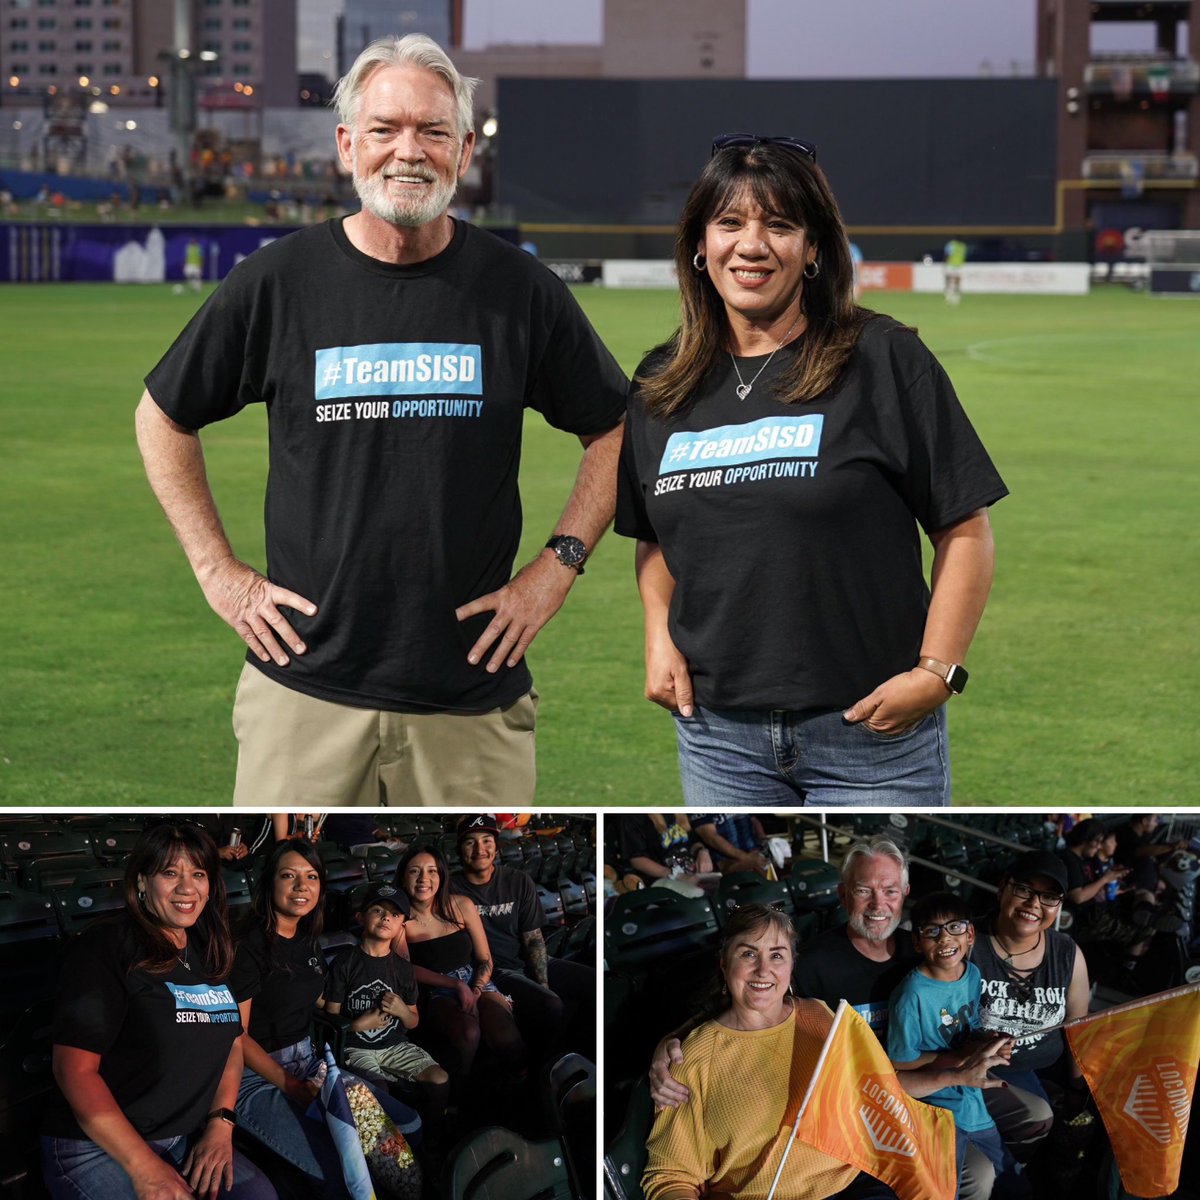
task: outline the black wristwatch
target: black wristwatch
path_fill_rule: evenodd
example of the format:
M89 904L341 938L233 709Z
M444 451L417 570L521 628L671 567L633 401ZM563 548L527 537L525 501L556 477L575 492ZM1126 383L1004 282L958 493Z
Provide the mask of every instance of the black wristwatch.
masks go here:
M552 535L546 543L546 547L552 550L560 563L575 570L581 576L584 572L584 564L588 557L587 548L579 538L569 535Z
M223 1120L232 1126L236 1125L236 1113L234 1109L223 1107L212 1110L205 1118L205 1124L215 1119L219 1119Z
M942 680L951 694L961 694L966 686L969 676L967 670L960 664L948 664L930 657L921 657L916 666L939 676Z

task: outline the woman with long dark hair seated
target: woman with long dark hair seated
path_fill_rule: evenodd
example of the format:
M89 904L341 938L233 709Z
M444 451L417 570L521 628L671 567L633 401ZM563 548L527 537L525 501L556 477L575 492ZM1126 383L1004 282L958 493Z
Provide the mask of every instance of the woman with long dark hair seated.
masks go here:
M412 962L417 981L429 989L430 998L425 1010L426 1023L447 1041L456 1059L445 1064L452 1077L461 1079L469 1074L482 1039L511 1078L524 1078L528 1054L513 1016L512 1003L491 981L493 962L485 930L474 901L450 891L448 862L435 846L410 847L397 865L396 882L409 896L412 911L393 947Z
M53 1071L63 1099L46 1114L43 1142L44 1178L54 1200L189 1200L196 1196L234 1200L273 1200L276 1191L256 1168L232 1149L233 1111L242 1070L242 1027L236 1003L226 982L232 959L218 849L207 833L194 825L161 824L145 832L130 854L125 875L126 912L91 923L66 949L54 1015Z
M240 926L230 984L246 1027L245 1066L237 1099L237 1124L304 1174L319 1197L340 1198L346 1195L337 1153L323 1120L313 1120L304 1114L319 1089L312 1076L322 1059L309 1038L310 1022L325 985L326 966L320 943L325 875L323 863L314 846L305 837L278 841L266 859L248 912ZM371 1090L401 1132L411 1136L421 1125L415 1113L380 1089Z

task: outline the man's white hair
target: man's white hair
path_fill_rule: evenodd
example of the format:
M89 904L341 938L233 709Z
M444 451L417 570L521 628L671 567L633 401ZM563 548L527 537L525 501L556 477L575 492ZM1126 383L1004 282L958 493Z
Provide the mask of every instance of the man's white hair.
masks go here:
M429 70L441 78L450 88L454 96L457 112L460 140L473 130L473 98L479 79L461 75L443 49L425 34L411 34L401 37L385 37L372 42L358 56L348 72L337 84L332 99L342 124L351 129L355 127L362 92L370 76L379 68L390 66L418 66Z
M854 865L860 858L870 858L879 856L893 859L900 868L903 887L907 888L909 884L909 871L906 856L896 843L887 837L877 836L867 841L860 841L851 846L842 861L840 873L842 883L847 884Z

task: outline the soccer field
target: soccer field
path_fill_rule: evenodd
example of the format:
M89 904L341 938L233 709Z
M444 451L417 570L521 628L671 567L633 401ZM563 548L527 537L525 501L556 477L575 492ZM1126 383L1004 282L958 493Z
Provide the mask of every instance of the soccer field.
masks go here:
M1200 565L1196 534L1200 304L1105 290L1084 298L968 297L954 310L936 296L878 295L873 305L915 325L944 364L1013 494L992 511L997 545L996 586L969 659L972 686L949 706L955 803L1085 809L1101 804L1169 806L1196 802L1200 764L1194 714L1200 652L1196 615ZM33 805L224 804L230 796L235 750L229 719L243 645L209 610L143 478L131 424L143 377L198 303L162 286L49 285L0 288L3 364L0 493L0 600L6 628L0 647L0 803ZM679 804L671 719L642 699L641 616L632 571L633 544L610 534L530 656L541 700L538 806ZM204 434L213 487L236 551L261 568L266 450L264 413L251 411ZM523 468L527 558L544 542L573 479L579 444L530 418ZM578 296L627 371L675 322L673 293L588 290ZM746 619L787 622L791 614L752 612Z

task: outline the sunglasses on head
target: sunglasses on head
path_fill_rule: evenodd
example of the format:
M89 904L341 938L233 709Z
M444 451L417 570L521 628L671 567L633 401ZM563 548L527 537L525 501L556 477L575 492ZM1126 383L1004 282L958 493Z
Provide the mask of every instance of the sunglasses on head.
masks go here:
M1028 900L1035 896L1044 908L1055 908L1062 904L1064 897L1062 893L1037 890L1025 884L1009 880L1009 885L1014 895L1021 900Z
M715 156L721 150L732 147L745 148L760 145L780 146L798 153L815 163L817 158L816 143L788 136L771 136L746 133L730 133L716 136L712 143L711 155Z

